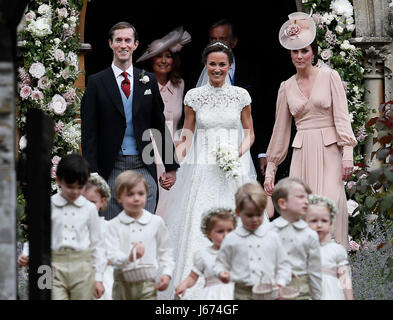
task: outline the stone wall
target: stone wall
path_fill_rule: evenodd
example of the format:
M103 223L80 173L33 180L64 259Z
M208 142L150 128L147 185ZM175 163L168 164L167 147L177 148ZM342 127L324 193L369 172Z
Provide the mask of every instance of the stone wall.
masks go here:
M0 62L0 300L11 299L16 299L16 241L15 234L16 222L15 218L16 206L15 167L14 148L15 150L15 116L14 111L15 103L14 98L15 94L14 89L15 84L13 63L9 62Z

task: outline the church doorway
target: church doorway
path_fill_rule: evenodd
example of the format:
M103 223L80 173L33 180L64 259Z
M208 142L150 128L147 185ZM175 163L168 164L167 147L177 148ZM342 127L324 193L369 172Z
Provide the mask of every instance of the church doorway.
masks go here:
M149 44L154 40L162 37L180 25L191 34L192 42L184 46L180 54L182 66L182 74L186 88L194 87L202 69L201 54L208 41L208 29L216 21L226 18L234 24L239 40L234 52L236 59L249 60L255 67L252 71L256 77L260 77L260 86L263 91L263 100L258 105L252 104L252 108L261 108L260 116L270 118L273 124L278 90L281 82L289 78L295 71L287 51L279 45L278 33L281 26L288 18L288 14L297 11L295 0L282 0L256 3L250 0L238 0L234 4L227 1L214 1L206 2L177 0L167 1L137 1L113 0L109 1L93 1L88 3L87 7L85 25L85 42L91 44L92 49L85 57L86 82L88 76L109 67L112 61L112 52L108 45L108 31L116 22L127 21L134 25L139 35L139 46L132 57L134 62L141 56ZM276 180L289 175L289 165L291 157L291 150L289 150L287 158L281 166ZM259 167L254 144L252 151L255 167ZM259 120L254 118L254 127L258 125Z
M214 1L206 2L177 0L167 1L137 1L113 0L109 1L93 1L88 3L85 24L85 42L92 44L92 51L86 55L85 60L86 78L110 65L112 58L112 52L108 45L107 34L111 26L120 21L127 21L135 26L139 34L140 42L139 47L134 54L134 62L143 53L147 46L154 40L162 37L177 27L182 25L192 36L192 42L186 45L181 52L183 78L191 79L195 76L189 73L202 68L201 54L208 41L208 29L211 24L223 18L227 18L235 25L239 39L238 44L234 51L235 55L252 60L259 67L257 71L264 80L267 86L271 87L273 92L266 102L275 104L276 95L280 83L291 75L294 70L285 49L281 47L278 41L278 32L281 25L287 18L289 13L296 11L296 5L294 0L281 0L256 5L255 1L245 0L232 3L225 1Z

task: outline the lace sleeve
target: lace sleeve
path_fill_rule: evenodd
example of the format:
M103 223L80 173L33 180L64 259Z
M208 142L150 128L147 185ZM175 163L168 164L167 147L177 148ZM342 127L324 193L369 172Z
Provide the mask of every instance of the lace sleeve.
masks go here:
M191 107L196 113L198 105L196 97L195 89L190 89L186 94L184 100L184 105Z
M251 104L252 100L251 101L251 97L248 92L248 91L242 88L239 88L240 104L240 111L245 107Z

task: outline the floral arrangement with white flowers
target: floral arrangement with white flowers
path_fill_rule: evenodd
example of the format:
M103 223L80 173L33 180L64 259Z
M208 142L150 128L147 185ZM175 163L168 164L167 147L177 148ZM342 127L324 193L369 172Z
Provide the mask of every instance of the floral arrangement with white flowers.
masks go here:
M220 145L214 153L216 158L216 162L219 167L225 174L227 178L237 178L240 174L240 170L241 166L239 157L237 152L228 146L227 144L221 143Z
M52 151L52 162L53 166L51 172L52 178L54 178L58 162L66 154L80 151L80 144L81 136L80 131L79 116L80 101L82 93L80 89L75 88L75 82L81 72L78 68L78 58L77 54L80 47L79 35L75 31L79 21L79 14L84 2L80 0L41 0L30 2L25 13L25 25L18 34L18 42L23 58L23 64L18 69L18 90L20 98L18 104L18 115L16 121L20 133L19 148L21 153L26 147L27 142L25 135L26 113L29 108L39 108L53 119L55 127L54 147ZM51 187L55 190L55 179Z

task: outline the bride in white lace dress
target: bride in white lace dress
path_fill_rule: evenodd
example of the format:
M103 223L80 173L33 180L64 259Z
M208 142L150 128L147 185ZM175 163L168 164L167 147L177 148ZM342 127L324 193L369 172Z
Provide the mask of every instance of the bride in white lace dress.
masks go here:
M254 140L253 124L251 114L251 98L246 90L226 83L226 76L233 59L232 50L222 42L215 42L205 48L203 55L209 78L209 82L205 85L188 91L184 100L186 117L178 149L183 148L186 154L177 173L177 180L171 191L171 196L165 218L174 248L176 265L174 274L169 287L166 291L158 295L158 299L174 299L174 288L187 277L192 267L194 253L200 249L210 245L209 241L200 231L201 217L203 212L213 207L228 207L235 208L235 192L240 185L256 179L255 169L250 156L249 150ZM215 152L218 147L224 148L240 158L239 174L235 177L225 173L217 164ZM204 284L202 278L191 288L187 290L184 299L204 299L200 295Z

